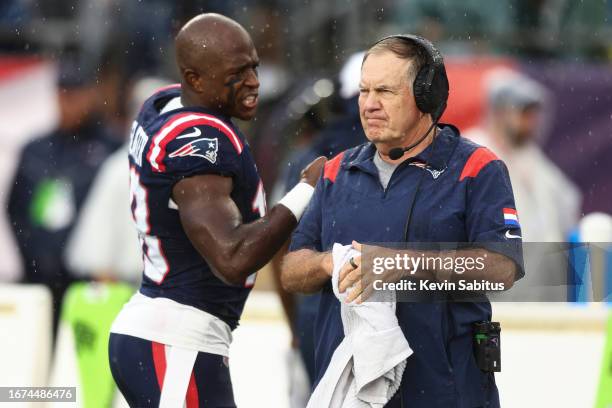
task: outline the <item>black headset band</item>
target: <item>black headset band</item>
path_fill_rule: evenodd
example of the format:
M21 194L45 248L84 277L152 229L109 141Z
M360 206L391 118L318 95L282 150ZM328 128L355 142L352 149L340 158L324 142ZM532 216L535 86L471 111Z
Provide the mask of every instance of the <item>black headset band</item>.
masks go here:
M443 65L443 58L441 54L437 48L428 40L423 37L417 35L409 34L394 34L382 38L377 41L373 44L371 48L380 43L386 40L395 38L413 42L425 50L427 55L427 63L433 65L437 67Z

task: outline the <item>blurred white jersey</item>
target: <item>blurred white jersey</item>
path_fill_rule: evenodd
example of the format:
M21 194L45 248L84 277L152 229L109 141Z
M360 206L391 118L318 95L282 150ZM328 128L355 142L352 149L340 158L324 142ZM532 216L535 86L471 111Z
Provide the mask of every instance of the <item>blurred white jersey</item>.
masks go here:
M128 162L126 145L110 156L103 164L93 183L92 187L83 207L69 241L66 253L67 263L78 276L96 278L109 277L128 282L139 283L142 272L142 256L136 228L133 223L130 208L129 180L127 176Z
M582 197L578 189L542 151L538 145L532 143L520 148L502 149L484 129L478 127L469 129L461 134L465 137L489 148L506 163L509 173L514 193L517 210L520 215L520 220L523 242L566 242L569 231L576 226L580 215Z

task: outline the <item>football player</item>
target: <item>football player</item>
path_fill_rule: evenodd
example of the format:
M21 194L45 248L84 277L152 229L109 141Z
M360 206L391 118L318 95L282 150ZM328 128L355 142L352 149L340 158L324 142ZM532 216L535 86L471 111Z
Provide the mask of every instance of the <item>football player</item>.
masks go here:
M288 238L309 201L324 164L324 157L314 161L303 171L301 182L268 212L262 183L246 139L231 121L232 117L247 120L254 118L258 100L258 56L249 34L235 21L217 14L202 14L189 21L180 31L175 39L177 62L181 75L181 84L159 90L144 103L133 127L129 146L131 206L143 250L144 270L141 288L125 306L113 324L109 344L110 365L114 379L130 406L197 407L235 407L227 358L232 330L237 327L246 299L255 280L255 272L269 261Z

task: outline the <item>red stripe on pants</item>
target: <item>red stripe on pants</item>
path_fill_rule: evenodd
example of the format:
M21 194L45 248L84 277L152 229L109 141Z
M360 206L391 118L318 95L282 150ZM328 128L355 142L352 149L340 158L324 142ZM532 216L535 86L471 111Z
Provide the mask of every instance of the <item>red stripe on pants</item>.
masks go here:
M186 408L199 408L199 399L197 386L195 380L194 372L192 371L187 391L186 400Z
M152 346L153 360L157 379L160 391L160 393L163 388L163 384L166 371L166 366L165 345L157 342L152 342Z

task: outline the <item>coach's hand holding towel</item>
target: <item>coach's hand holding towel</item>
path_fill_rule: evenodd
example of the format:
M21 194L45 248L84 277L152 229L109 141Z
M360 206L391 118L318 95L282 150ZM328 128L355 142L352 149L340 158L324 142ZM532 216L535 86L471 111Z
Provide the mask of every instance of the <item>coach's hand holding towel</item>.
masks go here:
M413 353L399 326L395 312L396 305L394 292L385 293L386 298L384 302L365 302L361 304L344 304L345 293L338 293L339 270L352 258L361 254L349 245L334 244L332 255L334 266L332 280L334 293L341 303L341 313L345 337L336 350L326 371L316 388L308 403L308 408L318 408L327 407L334 408L383 407L398 390L406 364L406 359Z

